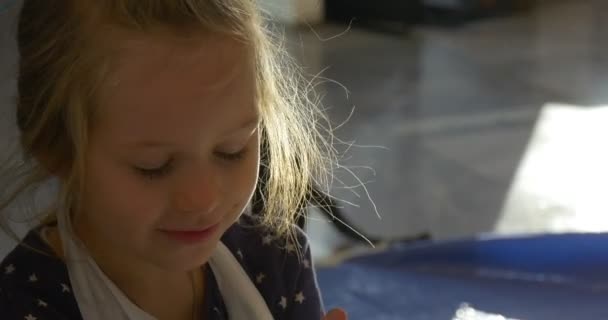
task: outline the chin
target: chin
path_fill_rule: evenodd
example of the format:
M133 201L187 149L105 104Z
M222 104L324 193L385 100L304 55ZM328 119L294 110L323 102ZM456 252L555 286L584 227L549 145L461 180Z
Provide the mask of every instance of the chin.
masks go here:
M212 255L217 244L217 242L212 246L206 246L197 250L189 250L181 252L178 254L168 255L167 258L162 261L157 261L156 264L163 269L170 271L180 272L185 271L190 271L203 266L208 262Z
M220 241L222 236L231 224L227 225L226 221L222 221L214 235L198 244L177 244L174 242L166 242L166 239L163 239L163 244L169 243L169 245L162 245L160 250L152 248L149 256L151 261L161 268L170 271L191 271L204 265L208 262Z

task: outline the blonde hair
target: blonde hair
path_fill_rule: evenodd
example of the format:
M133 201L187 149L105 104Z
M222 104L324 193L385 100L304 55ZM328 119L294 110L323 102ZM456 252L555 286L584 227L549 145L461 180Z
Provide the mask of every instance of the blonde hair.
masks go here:
M144 33L153 33L160 30L174 32L176 36L210 32L225 34L245 43L252 49L256 65L258 105L262 118L262 158L267 174L258 186L264 202L263 223L280 235L292 235L292 225L304 204L313 184L326 186L333 150L327 140L330 136L329 123L320 109L300 71L285 53L280 41L259 13L253 0L108 0L102 1L68 0L48 1L24 0L18 25L19 72L18 77L17 116L22 154L16 165L6 166L3 178L9 178L10 188L0 202L3 229L15 236L8 223L7 214L9 207L27 191L37 188L52 178L56 172L62 172L60 192L56 204L77 213L81 201L80 197L85 176L84 162L89 130L92 124L96 103L96 90L104 80L107 62L99 42L104 36L104 26ZM38 223L51 220L53 215L47 212L39 215Z

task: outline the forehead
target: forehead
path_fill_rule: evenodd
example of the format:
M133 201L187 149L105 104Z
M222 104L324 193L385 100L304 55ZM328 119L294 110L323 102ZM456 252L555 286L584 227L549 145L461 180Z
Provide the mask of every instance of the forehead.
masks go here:
M255 101L255 80L253 64L249 50L245 44L221 35L205 35L195 38L179 38L168 35L140 36L127 35L116 42L108 74L100 92L100 109L97 113L96 123L109 129L130 132L122 134L136 134L149 131L161 132L174 130L181 127L186 128L221 130L221 126L231 126L257 113Z
M246 44L228 36L214 33L203 33L194 35L182 36L173 33L160 31L150 34L121 31L113 31L109 51L111 55L110 73L107 80L107 85L115 86L123 82L143 80L152 75L167 74L179 71L182 75L195 74L201 86L212 86L228 78L237 70L243 68L250 59L250 50ZM227 74L227 70L232 72Z

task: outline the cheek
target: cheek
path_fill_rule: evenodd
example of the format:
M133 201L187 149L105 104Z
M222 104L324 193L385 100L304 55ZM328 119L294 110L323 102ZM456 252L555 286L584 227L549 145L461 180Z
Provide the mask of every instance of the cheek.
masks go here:
M249 158L245 160L243 165L239 169L234 171L232 175L232 178L236 185L237 192L234 193L237 197L231 201L235 207L243 207L247 205L253 194L257 185L259 164L259 156L257 148Z
M145 182L124 168L120 168L109 163L103 163L99 161L92 160L88 162L87 170L88 174L85 184L85 196L84 213L89 219L94 221L99 224L118 224L119 221L130 225L129 221L136 221L141 223L153 216L154 208L158 208L161 197L156 196L151 188L143 188Z

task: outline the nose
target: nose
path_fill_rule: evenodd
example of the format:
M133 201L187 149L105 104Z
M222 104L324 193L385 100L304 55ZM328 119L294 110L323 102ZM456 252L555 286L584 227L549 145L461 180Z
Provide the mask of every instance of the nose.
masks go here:
M185 177L180 181L173 194L173 207L179 212L189 214L199 214L210 213L216 210L219 206L221 202L221 197L220 186L214 174L195 174Z

